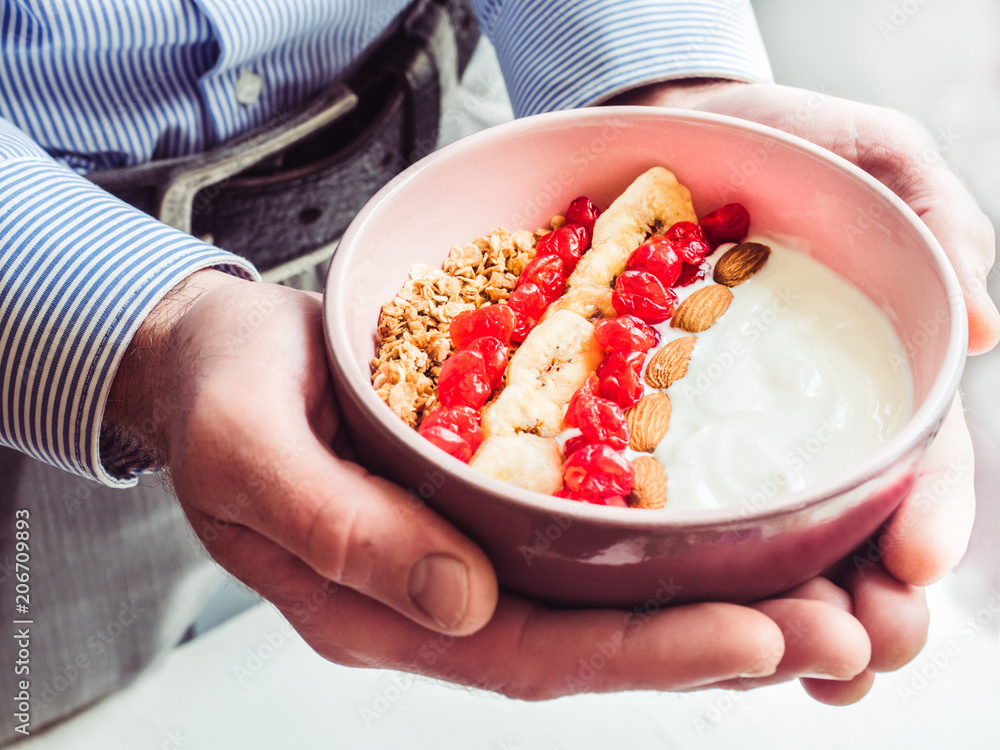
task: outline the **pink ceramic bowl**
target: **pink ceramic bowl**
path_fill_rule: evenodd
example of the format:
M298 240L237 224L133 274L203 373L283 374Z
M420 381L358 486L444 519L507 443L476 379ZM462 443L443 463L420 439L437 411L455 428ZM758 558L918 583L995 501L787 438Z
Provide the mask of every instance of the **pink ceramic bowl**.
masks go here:
M806 580L857 548L889 516L912 486L921 458L940 425L959 383L967 341L966 316L958 283L940 247L913 212L882 185L847 162L811 144L772 129L721 116L645 108L593 108L527 118L479 133L421 160L384 187L351 223L335 256L326 286L325 315L330 360L341 410L362 461L370 469L410 489L415 503L425 501L475 540L491 557L503 587L525 595L561 604L634 606L647 602L760 599ZM583 193L605 207L639 174L653 165L667 166L690 188L699 215L734 200L748 206L756 231L800 238L813 256L854 283L887 313L912 357L914 415L905 428L862 465L849 468L840 479L784 496L750 515L740 508L694 511L645 511L576 503L506 485L448 457L399 420L371 389L369 368L380 305L394 297L415 262L439 267L451 246L469 241L498 227L535 229Z

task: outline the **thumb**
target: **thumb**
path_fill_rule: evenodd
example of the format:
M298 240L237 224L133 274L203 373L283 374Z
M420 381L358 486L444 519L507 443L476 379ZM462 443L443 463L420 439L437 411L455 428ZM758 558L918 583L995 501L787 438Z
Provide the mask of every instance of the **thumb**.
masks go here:
M317 445L313 455L305 457L314 467L301 473L289 504L288 487L275 498L283 508L292 510L281 518L260 512L256 530L288 549L323 576L388 605L423 626L454 635L468 635L489 622L498 598L497 582L489 560L481 550L414 495L385 480L367 474L358 466L333 458L324 447Z
M490 621L499 594L490 560L475 544L428 507L420 498L385 480L369 475L356 465L340 460L310 432L281 430L280 422L259 426L240 424L241 440L234 441L235 453L224 465L194 451L175 458L172 478L179 498L199 512L251 529L295 555L322 577L381 602L427 628L457 636L473 633ZM266 562L223 548L247 538L243 535L198 534L217 560L239 560L241 569L230 571L249 583L274 577ZM274 445L294 445L277 462L260 462L261 455L274 455ZM238 509L219 498L242 498Z

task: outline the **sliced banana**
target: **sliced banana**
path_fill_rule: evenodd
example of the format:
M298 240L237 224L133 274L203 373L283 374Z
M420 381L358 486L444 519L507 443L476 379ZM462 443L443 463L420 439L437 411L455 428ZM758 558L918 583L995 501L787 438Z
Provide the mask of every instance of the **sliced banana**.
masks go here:
M679 183L673 173L662 167L654 167L641 175L620 195L598 219L594 227L591 249L584 255L567 281L567 286L571 288L583 286L610 286L616 276L623 271L629 255L650 236L665 230L678 221L697 221L689 191Z
M485 407L482 413L482 428L486 437L531 433L543 437L556 437L563 429L563 419L562 408L544 397L536 389L520 384L506 386L495 401Z
M550 305L540 320L544 322L562 310L569 310L588 320L594 320L616 316L612 301L613 291L609 286L599 287L581 286L566 291L561 297Z
M527 489L549 494L558 491L562 485L562 468L563 458L557 440L523 433L515 435L489 437L484 441L470 462L470 466L502 481Z
M574 311L562 310L536 326L511 358L508 366L507 385L522 385L560 407L565 405L577 389L582 385L601 362L603 353L594 336L594 325Z

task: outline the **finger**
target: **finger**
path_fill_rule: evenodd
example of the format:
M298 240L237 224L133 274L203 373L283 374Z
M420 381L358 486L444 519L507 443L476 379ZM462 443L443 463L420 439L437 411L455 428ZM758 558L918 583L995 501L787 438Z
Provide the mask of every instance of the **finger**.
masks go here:
M334 459L319 447L305 450L295 464L295 481L281 481L257 491L256 500L248 509L246 524L302 559L321 576L376 599L430 628L455 634L470 633L487 623L497 601L497 584L491 565L483 552L420 501L397 486Z
M871 668L871 661L867 668L851 680L837 680L802 677L800 681L806 693L818 701L830 705L848 705L858 701L868 693L874 683L875 675ZM781 598L802 598L826 602L857 617L856 605L851 593L824 577L818 577L783 594ZM864 621L857 618L865 628L871 641L871 632ZM876 644L872 643L873 654Z
M746 674L773 672L783 653L782 635L773 621L753 609L729 604L694 604L656 611L630 612L615 610L552 610L505 593L491 621L475 634L459 637L432 632L379 603L345 587L332 587L307 565L261 535L244 527L230 526L220 530L220 541L211 552L221 564L276 604L311 646L326 658L348 665L403 669L524 699L545 699L578 692L604 692L631 689L679 690Z
M199 455L175 457L173 479L179 497L211 517L239 523L262 534L302 559L324 578L356 589L433 628L455 633L469 633L487 622L496 603L497 585L491 565L482 550L427 507L420 498L337 459L303 424L290 424L288 417L270 420L252 416L221 426L234 437L224 464ZM223 542L202 536L202 541L210 548ZM238 396L235 403L255 403Z
M825 602L853 615L853 602L850 594L827 578L818 576L780 594L775 598L788 599L805 599Z
M901 582L889 574L881 564L848 573L844 583L853 598L855 616L867 631L872 647L872 657L867 669L876 672L893 671L908 663L920 652L926 641L929 622L929 614L923 589Z
M1000 315L987 290L987 278L995 259L995 233L992 225L967 188L950 169L927 131L910 118L888 110L871 109L879 114L878 118L867 117L864 135L858 139L858 165L884 183L910 206L938 240L956 271L968 309L970 336L969 349L972 354L990 350L1000 339Z
M756 603L753 607L766 615L778 625L782 632L785 645L783 658L774 674L760 679L739 679L711 686L743 690L785 681L798 677L810 676L833 680L852 680L864 671L870 659L871 647L867 635L859 622L841 607L842 600L834 604L824 601L793 598L780 598Z
M865 670L855 678L847 681L835 681L824 679L803 678L799 681L808 695L819 702L829 705L838 706L849 705L858 701L869 692L875 681L875 673L869 670Z
M888 571L901 581L915 585L926 585L937 580L957 565L967 547L975 515L974 460L971 442L960 399L957 395L942 427L926 455L921 473L912 491L893 515L879 541L883 562Z

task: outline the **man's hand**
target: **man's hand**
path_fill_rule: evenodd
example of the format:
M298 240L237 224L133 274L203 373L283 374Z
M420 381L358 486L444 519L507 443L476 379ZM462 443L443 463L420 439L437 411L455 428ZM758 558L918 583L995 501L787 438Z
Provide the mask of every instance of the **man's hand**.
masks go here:
M319 297L281 287L242 281L214 271L197 273L159 305L136 338L116 376L107 418L159 452L194 531L220 565L275 604L318 653L341 664L397 668L533 700L572 693L634 689L679 690L736 680L742 685L807 676L850 680L863 672L871 657L870 637L849 610L863 600L821 578L781 598L746 607L717 602L652 611L554 610L498 591L493 569L480 549L426 506L414 509L403 490L334 455L339 426L325 355ZM167 419L150 419L157 406ZM155 426L149 433L135 432L143 424Z
M988 351L1000 341L1000 315L986 291L986 278L994 263L995 239L992 224L937 151L931 135L914 120L898 112L783 86L722 81L692 80L650 85L617 97L608 103L690 108L738 117L781 129L814 142L851 161L888 186L914 210L939 241L959 276L968 310L971 354ZM832 703L850 702L863 696L873 682L872 672L897 669L914 657L924 643L927 625L926 605L919 587L940 579L960 561L968 543L975 511L972 446L958 397L928 455L915 489L891 518L877 542L879 554L874 567L852 566L848 560L839 580L852 597L842 604L865 625L874 649L868 670L850 683L802 681L816 699Z

